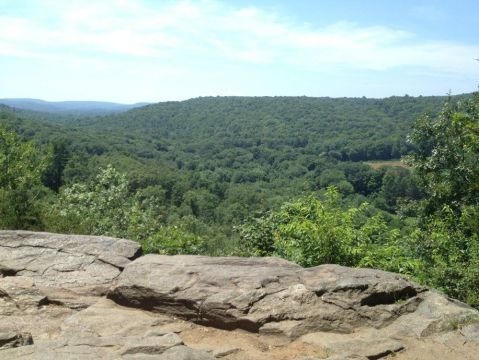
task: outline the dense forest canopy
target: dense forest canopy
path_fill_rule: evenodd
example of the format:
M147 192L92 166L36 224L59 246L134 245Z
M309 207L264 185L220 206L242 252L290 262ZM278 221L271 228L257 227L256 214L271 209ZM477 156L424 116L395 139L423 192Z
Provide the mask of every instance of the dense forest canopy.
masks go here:
M306 266L329 262L353 266L376 267L402 273L439 288L474 305L478 305L479 262L478 217L478 114L479 94L453 97L393 97L384 99L283 97L214 97L149 105L118 114L102 116L52 115L0 106L0 227L118 236L139 240L146 252L258 256L281 256ZM388 160L388 166L370 166Z
M446 97L422 97L416 98L407 96L383 99L349 98L269 97L258 98L236 97L199 98L186 101L161 103L144 107L118 115L82 121L83 125L89 128L114 128L162 141L155 144L158 150L168 150L171 146L174 150L186 152L192 157L209 157L231 148L255 152L271 150L291 150L316 155L322 152L337 151L341 160L358 161L372 159L384 159L397 158L408 151L405 136L409 130L414 119L424 112L434 113L438 111Z

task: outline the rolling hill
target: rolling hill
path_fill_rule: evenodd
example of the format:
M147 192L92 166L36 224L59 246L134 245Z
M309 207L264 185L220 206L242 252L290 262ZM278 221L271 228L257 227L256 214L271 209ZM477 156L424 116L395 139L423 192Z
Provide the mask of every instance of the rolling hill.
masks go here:
M98 115L122 112L138 107L146 105L148 103L126 104L121 104L109 102L89 101L71 101L51 102L37 99L19 98L12 98L10 99L0 99L0 103L17 109L58 114L67 115Z

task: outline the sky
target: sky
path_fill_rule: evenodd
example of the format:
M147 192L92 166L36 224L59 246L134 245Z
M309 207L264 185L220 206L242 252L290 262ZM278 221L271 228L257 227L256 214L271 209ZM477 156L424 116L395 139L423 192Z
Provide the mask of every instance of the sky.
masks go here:
M159 0L40 0L0 0L0 98L38 98L51 101L72 100L112 101L126 103L180 100L202 96L281 96L386 97L396 95L441 95L477 91L479 83L479 32L479 0L296 0L292 1L248 0L221 1L217 0L177 1Z

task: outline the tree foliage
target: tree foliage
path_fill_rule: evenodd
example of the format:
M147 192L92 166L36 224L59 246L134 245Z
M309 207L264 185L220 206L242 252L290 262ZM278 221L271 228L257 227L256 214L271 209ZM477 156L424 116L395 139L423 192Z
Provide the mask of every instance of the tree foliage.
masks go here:
M14 132L11 132L0 126L0 227L13 229L26 228L34 228L38 225L39 211L39 206L38 202L39 198L45 190L42 185L40 179L48 164L48 154L36 147L33 142L22 142Z
M290 260L304 266L312 266L330 263L352 266L358 266L377 267L393 271L412 274L417 263L413 261L408 261L406 250L400 243L400 233L398 229L391 228L381 214L376 212L370 205L364 203L357 207L344 205L343 199L335 187L329 187L322 199L312 195L306 196L293 202L284 204L279 211L269 213L262 217L252 220L239 228L240 236L240 246L244 255L263 256L279 256Z
M428 196L427 209L429 213L439 210L445 205L458 210L462 204L477 204L479 196L479 94L475 94L472 99L458 103L447 102L438 117L424 116L417 121L409 138L416 150L410 157L410 163L414 165L415 170L425 183Z
M425 184L426 197L423 201L419 211L420 228L413 232L412 236L417 244L418 255L424 262L425 266L419 276L430 285L442 289L451 295L479 307L479 272L478 268L479 248L479 92L473 98L455 105L447 103L438 117L423 117L418 120L411 135L411 140L417 148L417 152L411 156L410 161Z
M47 221L48 227L60 232L100 235L106 235L136 239L146 238L151 234L157 225L160 214L155 211L153 199L140 201L138 197L130 193L128 179L111 166L102 169L94 180L86 184L80 183L63 188L58 198L51 208L51 214Z

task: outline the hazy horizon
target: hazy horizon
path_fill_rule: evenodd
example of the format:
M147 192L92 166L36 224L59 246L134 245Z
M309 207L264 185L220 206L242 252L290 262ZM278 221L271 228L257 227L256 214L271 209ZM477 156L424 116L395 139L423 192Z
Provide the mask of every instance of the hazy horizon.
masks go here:
M353 99L357 98L376 99L386 99L392 97L402 97L406 96L413 97L442 97L450 95L455 96L470 94L478 90L476 90L466 93L456 93L458 94L451 93L432 95L411 95L407 94L397 95L393 95L381 97L355 96L318 96L296 95L251 95L253 96L245 95L215 95L197 96L183 99L173 100L143 101L139 101L132 103L111 101L107 100L90 99L80 100L76 99L54 100L35 98L7 98L9 97L0 98L0 101L5 100L41 101L48 103L61 103L76 102L83 103L81 102L89 103L87 102L96 103L108 103L120 105L132 105L141 104L148 105L165 102L179 102L197 99L217 97L221 98L234 97L242 98L240 97L255 98L293 97L320 98L341 99L346 98Z

